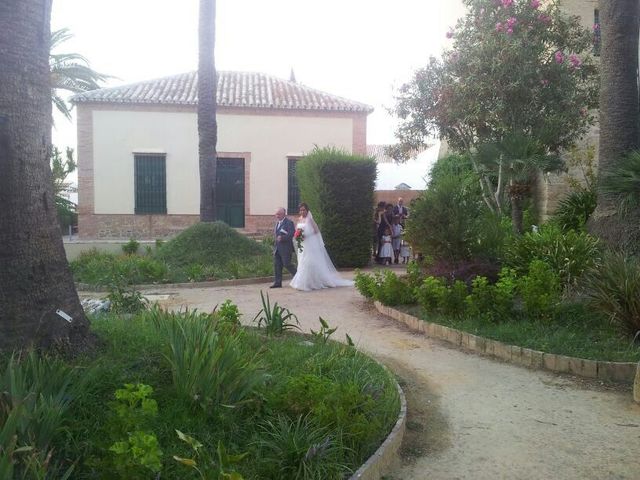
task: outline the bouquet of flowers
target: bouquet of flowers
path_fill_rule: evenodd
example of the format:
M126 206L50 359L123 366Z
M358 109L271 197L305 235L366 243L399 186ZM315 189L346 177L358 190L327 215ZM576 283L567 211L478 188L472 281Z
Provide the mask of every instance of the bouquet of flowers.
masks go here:
M295 230L294 234L294 238L296 242L298 251L301 252L303 251L304 231L300 228L299 228Z

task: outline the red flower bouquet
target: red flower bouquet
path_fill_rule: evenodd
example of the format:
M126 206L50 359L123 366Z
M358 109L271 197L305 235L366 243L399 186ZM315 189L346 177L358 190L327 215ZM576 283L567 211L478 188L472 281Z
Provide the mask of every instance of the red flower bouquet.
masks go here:
M299 228L295 230L294 234L294 238L296 242L298 251L301 252L303 251L303 249L304 233L302 229Z

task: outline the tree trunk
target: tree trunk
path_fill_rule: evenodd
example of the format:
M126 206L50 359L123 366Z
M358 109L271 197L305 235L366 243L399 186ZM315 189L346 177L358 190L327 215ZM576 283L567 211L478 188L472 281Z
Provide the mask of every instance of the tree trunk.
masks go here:
M216 110L217 78L215 68L214 50L215 46L215 24L216 0L200 0L199 25L199 57L198 80L198 119L199 153L200 193L200 221L205 222L211 222L216 220L216 197L217 157L216 153L217 133Z
M51 0L3 0L0 4L0 119L0 349L35 345L44 347L75 348L83 346L86 341L89 325L79 301L65 254L53 196L53 181L49 165L51 136L51 94L49 69L50 14ZM55 312L61 310L71 317L70 323Z
M601 84L599 114L600 132L598 170L598 185L602 184L603 178L609 174L628 151L638 148L640 139L638 82L639 0L600 0L601 42ZM602 238L610 247L617 248L629 247L638 242L640 224L637 215L633 215L629 218L624 218L617 212L616 196L604 192L599 187L597 206L588 224L589 231Z

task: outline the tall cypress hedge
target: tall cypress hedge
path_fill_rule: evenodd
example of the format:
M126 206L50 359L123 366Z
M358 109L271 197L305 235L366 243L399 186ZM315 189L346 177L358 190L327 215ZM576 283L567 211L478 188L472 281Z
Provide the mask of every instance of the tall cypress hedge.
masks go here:
M376 173L376 164L374 158L350 154L335 148L317 148L297 163L296 171L302 201L308 204L321 230L328 253L337 267L360 267L368 264L371 256L372 220L373 195Z

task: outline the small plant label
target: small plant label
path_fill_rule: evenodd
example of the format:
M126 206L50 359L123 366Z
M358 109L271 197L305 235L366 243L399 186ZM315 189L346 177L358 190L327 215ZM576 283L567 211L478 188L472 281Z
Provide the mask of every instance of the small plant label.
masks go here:
M59 316L71 324L73 318L63 311L59 309L57 309L55 313Z

